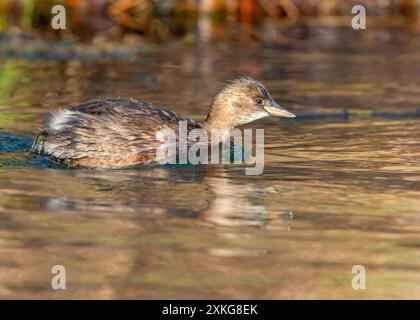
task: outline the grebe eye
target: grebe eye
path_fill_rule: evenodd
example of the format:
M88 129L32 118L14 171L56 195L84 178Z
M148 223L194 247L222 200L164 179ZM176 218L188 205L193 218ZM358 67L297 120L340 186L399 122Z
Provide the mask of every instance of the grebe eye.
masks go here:
M255 100L256 103L260 105L262 105L263 101L261 98L257 97Z

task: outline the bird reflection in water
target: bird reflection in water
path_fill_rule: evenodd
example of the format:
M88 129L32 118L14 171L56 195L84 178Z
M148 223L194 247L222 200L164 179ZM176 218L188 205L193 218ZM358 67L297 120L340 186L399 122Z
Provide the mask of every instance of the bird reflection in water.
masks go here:
M292 218L291 197L293 190L292 186L286 182L274 184L240 183L239 172L230 172L226 167L214 170L200 166L187 166L183 167L151 168L135 170L116 170L104 171L88 170L58 171L64 174L81 178L96 189L96 194L87 198L71 197L47 198L43 204L44 209L55 210L110 212L134 215L138 218L145 219L158 219L164 217L184 217L197 218L204 222L225 228L244 227L273 228L289 231Z

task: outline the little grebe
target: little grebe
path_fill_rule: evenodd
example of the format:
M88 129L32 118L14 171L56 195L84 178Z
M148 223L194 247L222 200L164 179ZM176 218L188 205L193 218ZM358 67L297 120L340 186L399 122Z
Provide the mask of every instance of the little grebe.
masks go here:
M41 129L32 146L32 151L38 153L47 155L70 166L81 166L91 168L118 168L153 162L159 141L155 138L158 131L166 128L178 132L180 120L186 122L188 130L197 129L203 129L208 132L213 129L230 130L237 126L270 116L295 117L294 115L281 107L274 101L264 86L259 82L248 77L241 77L227 82L214 98L204 123L200 123L181 117L174 112L166 108L156 106L151 103L134 99L110 98L93 100L55 112L51 117L45 127Z

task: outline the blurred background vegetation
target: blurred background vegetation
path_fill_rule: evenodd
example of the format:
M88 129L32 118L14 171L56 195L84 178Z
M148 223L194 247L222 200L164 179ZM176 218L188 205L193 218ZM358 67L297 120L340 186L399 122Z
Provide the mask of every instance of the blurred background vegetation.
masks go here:
M371 24L377 26L410 25L418 28L420 9L419 0L367 0L355 1L333 0L112 0L95 0L89 1L73 0L3 0L0 3L0 32L11 30L15 32L36 30L44 35L85 41L99 39L114 40L160 42L182 37L187 43L195 41L197 37L222 37L228 35L227 29L244 28L250 37L258 37L256 30L266 24L280 28L285 26L313 21L321 17L323 25L338 26L349 25L352 6L358 4L365 5ZM52 16L51 9L56 4L63 4L67 11L67 30L54 31L50 26ZM207 26L209 21L218 26L217 32ZM282 41L280 36L276 41Z

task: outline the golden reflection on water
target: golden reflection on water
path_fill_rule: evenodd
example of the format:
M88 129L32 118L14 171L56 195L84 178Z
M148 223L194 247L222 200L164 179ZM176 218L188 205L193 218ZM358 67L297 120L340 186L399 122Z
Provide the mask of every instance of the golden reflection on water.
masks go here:
M332 125L335 131L320 123L299 123L292 126L271 127L266 133L266 141L277 140L268 144L264 176L246 177L236 166L164 168L106 171L18 168L1 168L2 185L0 194L1 232L0 296L4 297L91 298L258 298L270 299L287 298L418 298L419 286L419 191L417 167L389 168L389 163L406 164L419 158L411 140L402 136L418 137L419 127L407 125L410 121L375 122L365 120ZM50 289L50 271L53 264L62 264L67 268L68 288L60 293ZM356 291L351 288L351 267L360 263L367 268L368 290ZM394 137L378 144L386 122L395 133ZM352 144L334 137L352 137ZM328 148L321 140L329 139ZM348 156L344 159L339 158L343 152ZM280 147L287 142L287 148Z
M133 96L171 107L181 114L202 120L214 93L224 80L238 73L247 74L263 80L276 100L298 115L332 113L350 109L352 116L348 120L291 121L263 120L252 126L265 129L265 170L262 176L245 176L243 168L233 165L155 168L104 171L86 170L70 170L37 166L24 151L0 149L0 298L248 298L263 299L352 298L420 298L420 141L419 118L381 118L372 116L372 111L408 112L419 107L418 49L393 47L393 59L383 47L361 52L331 48L321 41L321 48L309 42L307 50L296 49L280 50L255 44L238 56L239 46L233 50L217 45L195 50L177 48L142 56L135 62L38 61L4 60L0 68L0 132L34 134L50 110L97 96ZM57 264L65 265L67 272L67 289L62 291L51 290L51 267ZM352 265L365 265L367 272L367 290L352 290Z

